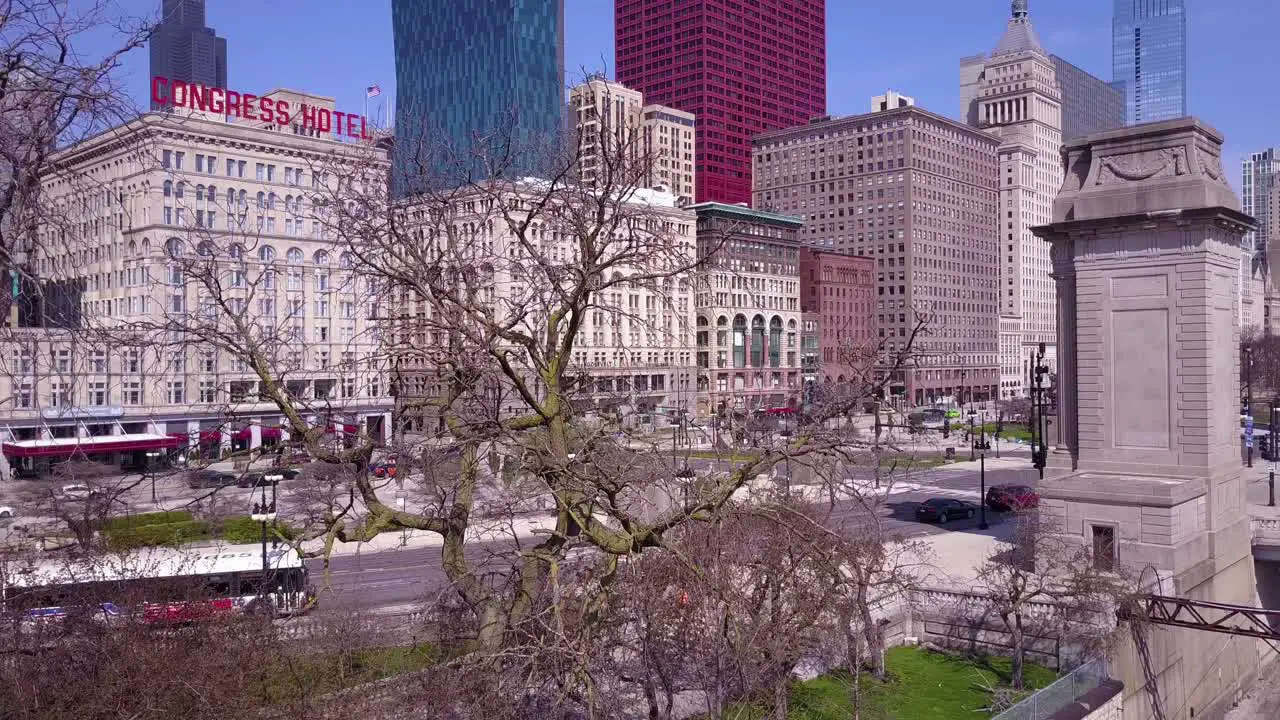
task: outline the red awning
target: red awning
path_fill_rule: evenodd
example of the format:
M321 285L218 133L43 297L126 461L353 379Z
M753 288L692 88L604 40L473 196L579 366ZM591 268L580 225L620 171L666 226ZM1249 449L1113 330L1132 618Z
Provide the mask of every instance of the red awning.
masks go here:
M278 427L263 427L262 429L261 436L263 440L274 439L280 439L282 436L282 430Z
M355 434L359 432L357 425L341 424L331 424L326 427L326 433L336 433L340 428L342 432L349 434Z
M252 434L252 430L250 426L247 426L234 433L233 437L237 440L247 440L251 438Z
M9 442L3 443L3 454L9 457L47 457L66 456L78 454L100 454L107 453L174 449L180 446L180 439L175 437L146 434L129 434L75 438L58 438Z
M220 430L214 429L216 430L201 431L199 435L199 444L205 444L220 443L222 434Z

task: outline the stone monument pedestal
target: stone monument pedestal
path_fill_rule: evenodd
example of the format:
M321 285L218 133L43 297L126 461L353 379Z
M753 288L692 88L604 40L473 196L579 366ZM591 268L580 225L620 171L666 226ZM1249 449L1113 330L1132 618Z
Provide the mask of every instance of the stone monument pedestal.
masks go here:
M1116 566L1142 578L1150 593L1253 606L1256 597L1250 535L1238 449L1239 327L1237 280L1241 237L1254 226L1227 183L1220 160L1222 136L1193 117L1126 128L1073 141L1063 148L1067 178L1054 206L1054 224L1034 230L1051 244L1059 307L1060 432L1041 491L1043 513L1067 533L1092 546L1099 569ZM1166 718L1216 717L1253 676L1269 650L1258 641L1188 629L1153 628L1149 657ZM1122 647L1113 663L1125 684L1125 718L1154 718L1147 682L1132 647Z

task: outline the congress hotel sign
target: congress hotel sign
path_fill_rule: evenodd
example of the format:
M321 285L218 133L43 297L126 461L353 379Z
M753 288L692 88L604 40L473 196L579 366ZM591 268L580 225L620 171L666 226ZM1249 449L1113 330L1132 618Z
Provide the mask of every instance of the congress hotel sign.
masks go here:
M161 76L154 76L151 81L151 100L158 107L184 108L210 112L236 118L286 126L296 122L303 128L359 139L371 139L364 116L336 111L300 103L296 106L285 100L190 83Z

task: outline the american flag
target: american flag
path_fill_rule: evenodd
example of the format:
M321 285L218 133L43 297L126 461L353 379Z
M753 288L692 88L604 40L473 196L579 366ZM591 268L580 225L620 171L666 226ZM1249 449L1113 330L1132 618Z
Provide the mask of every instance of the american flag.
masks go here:
M379 85L375 83L367 87L366 94L367 97L375 97L381 95L381 89Z

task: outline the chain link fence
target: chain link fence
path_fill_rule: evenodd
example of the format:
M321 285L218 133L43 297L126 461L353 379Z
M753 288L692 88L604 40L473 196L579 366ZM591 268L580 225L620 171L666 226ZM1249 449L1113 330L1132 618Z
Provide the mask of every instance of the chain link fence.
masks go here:
M1109 678L1109 666L1105 659L1097 659L1081 666L996 716L991 720L1048 720L1056 713L1098 687L1101 683Z

